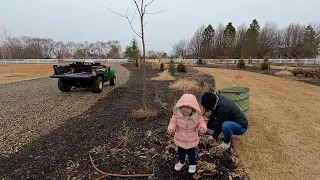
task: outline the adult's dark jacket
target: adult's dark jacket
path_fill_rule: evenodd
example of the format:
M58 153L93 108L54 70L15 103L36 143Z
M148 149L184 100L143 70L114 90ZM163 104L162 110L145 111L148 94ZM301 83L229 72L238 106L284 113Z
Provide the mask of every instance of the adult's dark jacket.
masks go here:
M214 136L218 137L222 130L222 123L226 121L232 121L237 123L247 130L248 126L248 121L247 119L236 104L231 100L228 98L218 94L219 98L219 99L215 110L211 110L212 114L209 119L208 125L210 124L214 124L213 130L214 132ZM212 127L207 127L210 128Z

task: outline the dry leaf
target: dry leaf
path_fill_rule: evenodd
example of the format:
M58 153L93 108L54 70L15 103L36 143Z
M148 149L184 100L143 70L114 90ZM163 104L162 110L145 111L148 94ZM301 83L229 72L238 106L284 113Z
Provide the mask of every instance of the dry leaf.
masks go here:
M193 178L196 179L200 179L202 177L200 175L195 173L194 175L193 173Z

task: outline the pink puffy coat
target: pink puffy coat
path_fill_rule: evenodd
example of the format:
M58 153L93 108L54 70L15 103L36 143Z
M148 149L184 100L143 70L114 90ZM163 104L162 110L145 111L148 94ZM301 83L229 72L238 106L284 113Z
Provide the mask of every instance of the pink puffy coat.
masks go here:
M200 129L200 127L203 127L206 131L207 129L206 124L202 116L202 114L199 105L195 96L191 94L184 94L178 101L173 109L173 115L171 119L169 124L168 129L172 129L175 133L174 140L175 144L180 147L185 149L189 149L198 146L199 142L199 137L198 133ZM180 107L182 107L183 106L188 106L193 108L194 109L191 116L190 117L188 121L181 111Z

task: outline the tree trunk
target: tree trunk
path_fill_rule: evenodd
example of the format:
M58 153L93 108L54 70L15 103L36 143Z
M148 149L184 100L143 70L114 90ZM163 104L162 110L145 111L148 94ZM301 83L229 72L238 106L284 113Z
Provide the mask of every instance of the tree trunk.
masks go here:
M8 53L10 61L10 67L11 75L13 78L13 73L12 64L11 60L12 61L11 57L11 53L12 52L8 51L10 53Z
M146 64L145 51L145 47L144 32L144 25L143 21L144 13L142 8L141 7L142 12L141 19L141 31L142 37L143 53L143 61L144 65L143 80L143 107L146 107Z

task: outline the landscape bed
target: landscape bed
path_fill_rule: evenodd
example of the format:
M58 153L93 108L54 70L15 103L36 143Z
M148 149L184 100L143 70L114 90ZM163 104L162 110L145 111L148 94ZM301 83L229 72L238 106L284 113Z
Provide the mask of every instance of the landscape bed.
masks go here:
M311 65L299 67L297 67L293 65L284 64L272 65L271 66L270 70L262 71L260 69L260 65L259 63L255 63L251 65L246 65L246 68L241 71L246 71L258 73L261 73L269 75L275 75L277 76L279 74L283 77L291 79L313 85L320 86L320 66L318 65ZM228 69L233 70L240 70L237 66L237 64L208 64L198 65L196 64L191 66L195 67L214 68ZM296 71L303 68L304 69L305 69L300 75L296 76L293 75L295 70ZM280 74L285 71L289 74ZM305 75L306 77L303 76Z
M19 152L0 159L0 179L93 179L102 176L93 167L90 161L89 153L98 168L109 173L130 174L155 173L155 179L193 179L192 175L188 174L186 167L181 172L177 172L172 168L177 161L175 146L171 144L171 138L167 134L167 126L172 113L172 107L181 94L181 92L168 88L173 81L152 81L151 77L156 77L159 70L148 68L147 87L147 108L139 113L142 103L142 81L143 69L134 67L130 64L123 65L132 72L127 83L109 93L106 97L100 100L86 112L70 119L64 124L47 135L41 137L24 146ZM219 144L208 138L203 138L207 142L206 150L199 148L199 159L204 166L208 167L205 162L211 163L208 176L204 176L200 179L245 179L246 175L242 168L237 166L238 160L233 150L222 152L213 147ZM190 74L178 76L181 78L195 76ZM215 83L212 79L207 79L208 82Z

